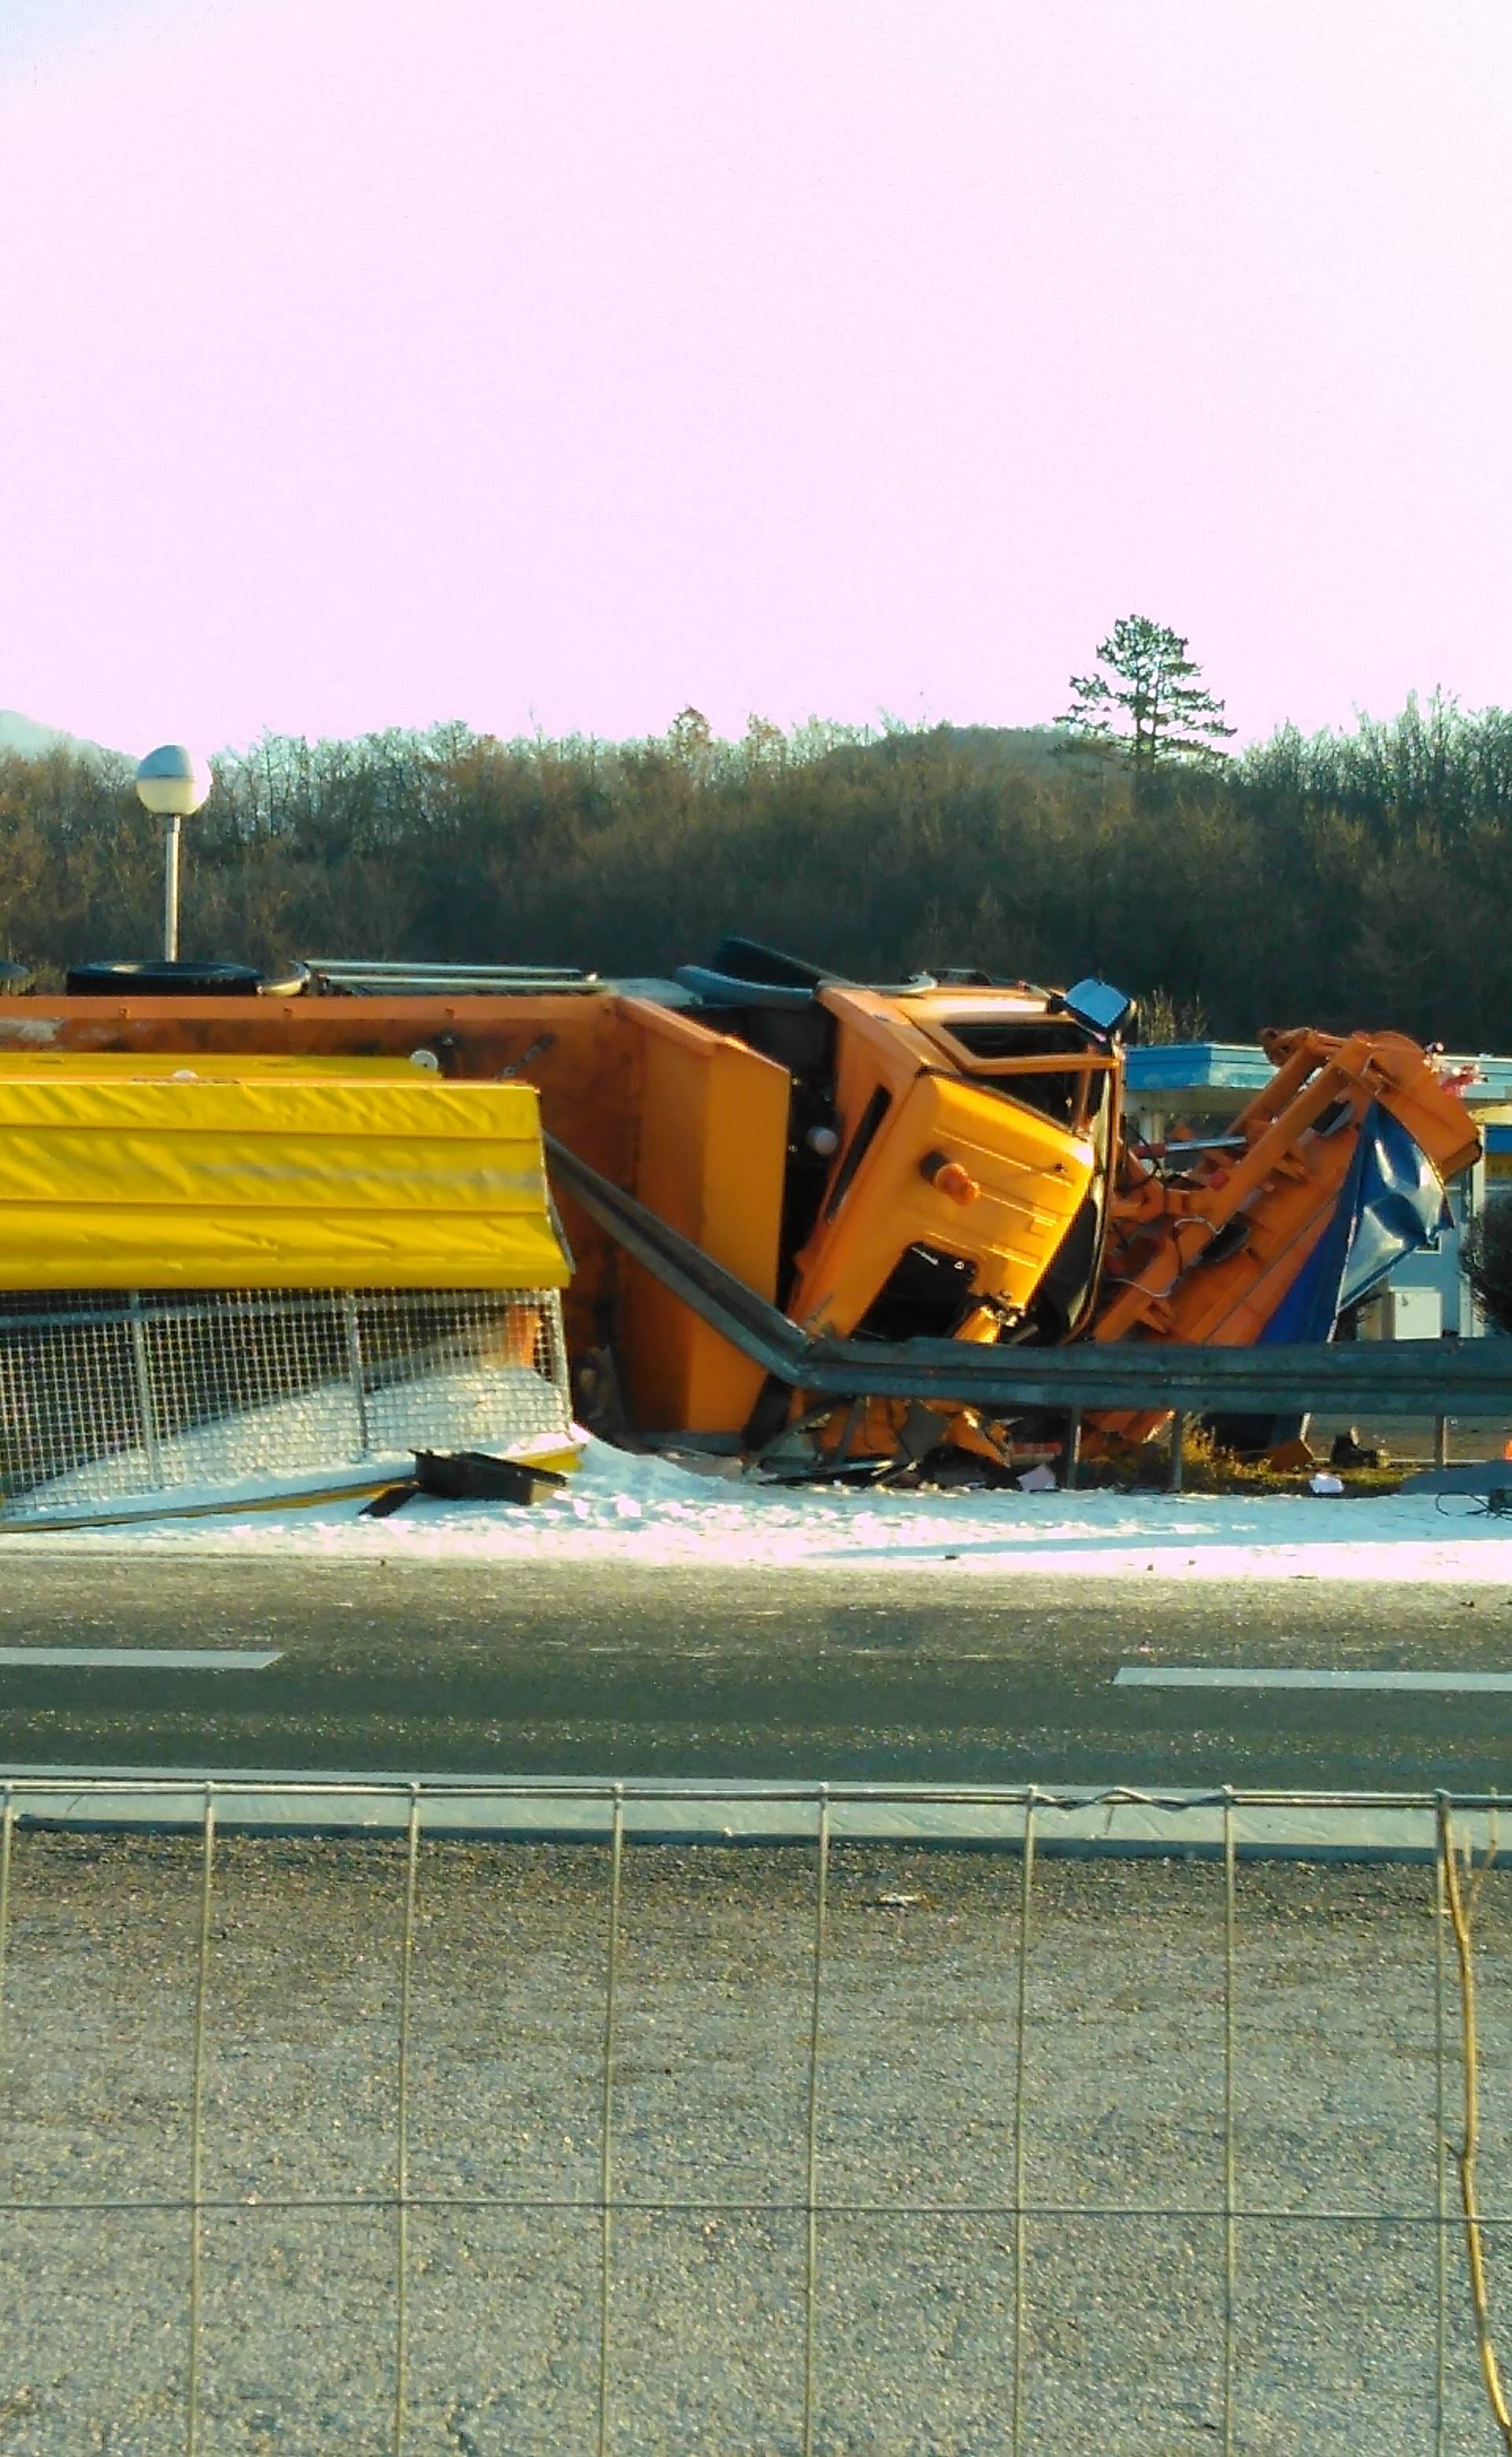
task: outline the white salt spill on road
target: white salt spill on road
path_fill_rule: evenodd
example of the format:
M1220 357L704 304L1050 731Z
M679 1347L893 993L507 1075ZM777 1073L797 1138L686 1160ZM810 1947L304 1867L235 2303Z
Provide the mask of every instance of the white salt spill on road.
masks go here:
M135 1555L452 1561L598 1562L652 1567L767 1566L787 1570L1013 1572L1079 1579L1150 1574L1180 1578L1512 1584L1512 1537L1466 1496L1379 1498L1134 1497L1104 1493L899 1493L751 1486L590 1442L582 1470L559 1497L534 1508L414 1500L385 1520L361 1519L358 1502L50 1535L8 1534L5 1548Z

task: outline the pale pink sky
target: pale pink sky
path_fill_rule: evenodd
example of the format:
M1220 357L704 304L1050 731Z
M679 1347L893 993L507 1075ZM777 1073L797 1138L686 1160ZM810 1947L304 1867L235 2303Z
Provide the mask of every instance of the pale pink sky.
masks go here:
M135 752L168 735L217 746L274 730L336 733L458 716L489 731L659 732L690 701L731 733L748 716L1046 721L1117 615L1144 611L1183 630L1244 735L1388 712L1439 683L1470 706L1512 702L1512 10L1497 0L5 0L0 19L0 289L9 343L0 389L0 704Z

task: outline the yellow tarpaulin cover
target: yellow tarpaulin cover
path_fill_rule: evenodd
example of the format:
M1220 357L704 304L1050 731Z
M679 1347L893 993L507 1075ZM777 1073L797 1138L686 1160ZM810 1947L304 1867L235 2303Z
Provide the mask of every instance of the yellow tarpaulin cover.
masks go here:
M564 1288L570 1274L548 1210L536 1093L527 1085L417 1080L143 1080L62 1078L0 1075L0 1289L24 1290L168 1288Z

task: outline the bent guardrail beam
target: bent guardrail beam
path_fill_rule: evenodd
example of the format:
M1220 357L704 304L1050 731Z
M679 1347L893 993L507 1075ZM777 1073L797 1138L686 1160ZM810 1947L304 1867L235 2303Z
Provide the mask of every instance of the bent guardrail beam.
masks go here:
M869 1395L950 1402L1000 1412L1011 1408L1170 1410L1193 1414L1391 1413L1413 1416L1495 1413L1512 1407L1512 1340L1217 1348L1141 1343L1033 1348L921 1339L900 1344L813 1338L688 1239L548 1134L544 1141L558 1185L630 1255L741 1352L787 1386L835 1399Z

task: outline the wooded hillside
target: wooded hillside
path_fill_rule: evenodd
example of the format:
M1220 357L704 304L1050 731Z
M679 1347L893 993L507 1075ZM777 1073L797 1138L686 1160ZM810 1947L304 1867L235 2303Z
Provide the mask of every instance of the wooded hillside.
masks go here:
M938 960L1058 982L1098 969L1132 990L1165 992L1168 1026L1250 1040L1264 1023L1388 1024L1470 1051L1512 1047L1512 714L1435 704L1310 741L1289 730L1210 774L1171 772L1142 783L1119 756L1058 749L1048 733L944 727L869 737L817 724L789 737L756 723L739 744L718 742L692 711L662 739L623 744L481 738L459 727L316 744L270 738L245 758L218 761L216 793L186 831L183 954L277 965L299 954L572 962L605 971L651 971L703 955L733 927L864 978L890 979ZM65 752L0 758L0 948L56 981L71 960L155 954L159 944L161 836L135 801L126 764Z

